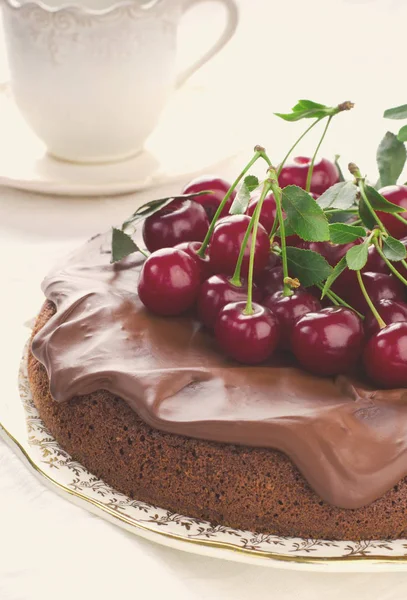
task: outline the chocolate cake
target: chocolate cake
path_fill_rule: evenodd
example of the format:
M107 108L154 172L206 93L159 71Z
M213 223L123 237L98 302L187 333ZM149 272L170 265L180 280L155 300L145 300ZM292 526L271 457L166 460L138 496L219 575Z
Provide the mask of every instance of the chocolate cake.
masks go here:
M377 390L355 377L321 378L303 372L282 354L262 366L250 367L234 363L219 352L211 335L203 330L192 315L169 319L148 314L135 293L142 260L136 254L114 265L110 264L110 236L98 236L57 266L42 285L47 299L38 317L29 358L29 376L34 400L42 419L63 448L96 475L131 497L191 516L234 527L281 535L334 539L401 538L407 535L407 390Z

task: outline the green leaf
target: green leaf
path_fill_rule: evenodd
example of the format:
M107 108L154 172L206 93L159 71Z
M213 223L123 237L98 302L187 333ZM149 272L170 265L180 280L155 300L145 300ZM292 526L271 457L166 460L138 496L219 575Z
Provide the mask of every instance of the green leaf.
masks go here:
M150 216L173 201L174 200L185 200L192 199L196 197L214 193L210 190L191 194L187 194L163 198L150 201L141 206L124 222L122 226L122 230L126 229L128 225L137 222L146 218Z
M258 178L252 175L245 176L245 178L234 200L230 209L229 213L233 215L238 214L243 214L246 210L251 198L251 192L259 186L259 182Z
M295 232L290 225L287 219L284 219L285 234L286 238L289 236L295 235ZM279 238L281 237L280 231L280 227L278 227L278 228L275 235Z
M351 247L346 254L346 262L349 269L357 271L362 269L366 264L368 259L368 255L369 241L367 240L362 244Z
M329 188L319 197L317 201L320 207L324 209L331 208L343 209L344 210L349 208L355 205L358 193L358 187L351 181L344 181L333 185Z
M381 142L377 151L377 161L380 177L380 182L382 187L390 185L396 184L398 179L402 172L405 164L407 155L405 146L397 137L396 135L388 131Z
M275 115L287 121L296 121L307 118L313 118L320 119L328 115L332 114L333 109L322 104L310 100L304 99L300 99L297 103L292 109L292 113L275 113Z
M112 228L112 251L111 264L121 260L131 254L140 250L137 245L129 235L120 229Z
M329 225L330 237L331 242L335 244L347 244L353 242L366 235L366 229L360 226L355 226L343 223L335 223Z
M360 218L365 226L369 229L373 229L377 224L363 198L361 197L359 201L359 214Z
M407 140L407 124L400 129L397 137L400 142L406 142Z
M327 213L327 217L329 221L330 224L337 223L347 223L355 219L355 213L351 211L345 211L347 210L343 211L339 211L335 212Z
M322 292L322 298L324 297L335 281L347 267L346 255L344 256L337 264L333 269L331 273L327 279L324 285Z
M407 104L399 106L389 109L387 109L384 113L384 118L386 118L396 120L407 119Z
M340 156L341 155L336 155L334 161L336 166L338 170L339 176L339 180L340 182L344 182L345 180L342 169L339 162Z
M365 186L365 191L369 201L372 207L375 211L379 211L392 214L405 212L405 208L394 204L390 202L383 196L372 186Z
M382 249L383 253L388 260L396 262L397 261L403 260L407 257L407 253L406 248L402 242L390 236L383 239L383 245Z
M298 278L304 287L308 287L319 283L325 280L330 275L332 268L326 260L318 253L309 250L305 250L293 247L287 247L287 255L289 271L291 275Z
M327 219L323 211L310 194L309 194L299 187L291 185L284 188L282 192L282 204L287 216L288 223L297 235L306 241L325 241L329 240L329 228Z
M293 112L298 112L305 109L307 110L310 109L325 109L330 108L325 105L309 100L305 99L302 99L298 101L298 102L292 109Z
M327 116L327 111L320 109L311 109L307 110L299 110L292 113L273 113L277 116L281 118L286 121L292 122L297 121L304 119L311 118L320 119Z

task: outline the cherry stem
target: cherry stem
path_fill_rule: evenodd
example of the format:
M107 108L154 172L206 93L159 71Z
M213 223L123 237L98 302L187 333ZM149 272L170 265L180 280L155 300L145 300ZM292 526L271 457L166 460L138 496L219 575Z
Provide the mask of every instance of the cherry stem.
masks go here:
M350 305L337 294L330 289L330 290L327 291L325 295L337 306L341 305L347 308L348 308L354 312L362 319L364 319L364 316ZM323 285L321 284L317 284L317 286L322 292L323 290Z
M407 271L407 261L403 259L403 260L400 261L401 263L405 268Z
M396 213L394 213L393 216L395 216L399 221L405 225L407 225L407 220L402 217L401 216L400 214Z
M378 240L377 237L374 237L373 240L374 245L377 251L380 256L384 261L390 270L403 284L407 286L407 281L401 274L387 258L384 254L382 248L381 248Z
M209 228L207 233L203 241L201 246L197 252L197 255L204 259L206 250L211 238L216 224L225 206L232 194L236 187L257 160L262 157L264 158L264 148L256 146L255 153L253 157L242 171L229 189L216 211Z
M278 168L277 172L277 176L280 176L282 170L286 162L293 151L303 138L325 117L320 117L313 122L302 134L297 140L291 147L285 156L283 160Z
M387 326L381 317L379 313L375 307L367 291L362 278L360 270L357 270L356 273L359 285L363 295L369 307L372 312L378 323L380 328L382 329Z
M333 117L333 115L330 115L321 137L314 154L312 158L310 166L308 171L305 190L309 193L310 191L312 178L314 167L315 161L318 153L325 137Z
M348 167L351 174L354 175L362 197L371 215L374 219L378 226L382 232L387 234L387 231L382 222L374 210L367 196L365 188L365 179L363 178L359 169L354 163L350 163Z
M280 238L282 259L284 287L283 288L283 296L291 296L293 292L286 281L288 277L288 266L286 246L286 242L285 227L282 206L282 191L278 183L278 177L274 167L270 166L269 168L270 182L270 186L273 192L276 204L278 221L280 232Z
M230 281L231 284L237 287L242 287L241 274L241 268L246 248L251 231L252 232L254 221L254 214L252 218L251 218L241 245L234 273L232 278ZM254 212L257 212L258 205L257 205Z
M251 243L248 276L248 290L246 307L243 312L247 315L251 315L254 313L252 300L253 284L254 261L255 257L256 243L257 234L261 210L263 202L269 191L271 186L271 181L267 178L263 185L263 189L250 223L253 223L253 230ZM249 223L248 229L249 231L250 224ZM246 239L247 231L245 237Z

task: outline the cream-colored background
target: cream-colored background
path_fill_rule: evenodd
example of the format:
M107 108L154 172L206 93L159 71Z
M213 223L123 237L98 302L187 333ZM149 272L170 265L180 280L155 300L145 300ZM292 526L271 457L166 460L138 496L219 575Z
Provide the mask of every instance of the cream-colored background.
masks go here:
M338 153L359 163L362 170L374 168L375 147L387 124L380 119L383 108L407 101L405 78L405 27L407 12L405 0L369 0L362 2L339 0L240 0L242 24L235 39L223 53L197 76L191 84L212 88L224 98L222 107L230 106L240 116L242 135L247 142L247 157L255 143L265 144L277 162L299 129L294 125L284 125L271 115L274 110L286 109L300 96L330 103L351 99L358 103L354 113L338 118L327 141L325 153ZM169 600L268 598L298 600L330 598L401 600L407 594L407 578L404 574L358 575L300 573L272 570L224 562L169 550L138 539L68 503L43 487L25 468L6 446L0 441L0 600L40 600L151 598L165 597ZM41 303L40 279L55 259L93 234L122 219L141 201L158 195L164 190L150 190L141 194L119 198L87 199L53 198L0 189L0 354L2 395L15 394L19 356L28 332L24 325L37 311ZM205 24L199 37L184 27L181 38L184 60L195 52L215 30L211 25L216 8L209 6L188 17L188 24ZM234 161L223 173L231 177L240 161Z

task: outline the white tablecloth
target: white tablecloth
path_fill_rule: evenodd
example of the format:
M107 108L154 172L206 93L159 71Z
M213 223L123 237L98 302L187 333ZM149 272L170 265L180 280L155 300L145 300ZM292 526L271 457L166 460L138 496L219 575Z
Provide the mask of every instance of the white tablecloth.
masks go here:
M54 600L165 597L171 600L267 598L298 600L321 598L402 600L407 594L407 576L403 574L335 574L299 573L242 565L178 552L144 541L113 526L60 498L37 481L5 444L0 442L0 600ZM223 86L233 102L242 102L242 119L253 119L254 129L252 144L265 143L278 160L298 129L280 124L271 115L271 111L288 108L298 97L310 97L318 101L338 102L349 98L358 101L358 114L343 116L327 142L326 152L340 152L349 160L358 160L362 169L372 166L378 139L386 126L380 118L383 108L407 101L404 77L406 11L402 1L353 2L344 0L281 2L241 0L243 22L239 34L227 50L199 76L207 83ZM157 190L120 198L86 199L51 198L2 189L0 193L0 354L2 395L14 393L19 356L29 330L23 325L35 314L42 302L40 280L55 259L76 246L96 232L107 228L129 214L138 202L159 195ZM264 118L261 128L257 116L261 110ZM235 172L235 166L230 165L228 176ZM237 71L237 64L244 65L244 72Z

